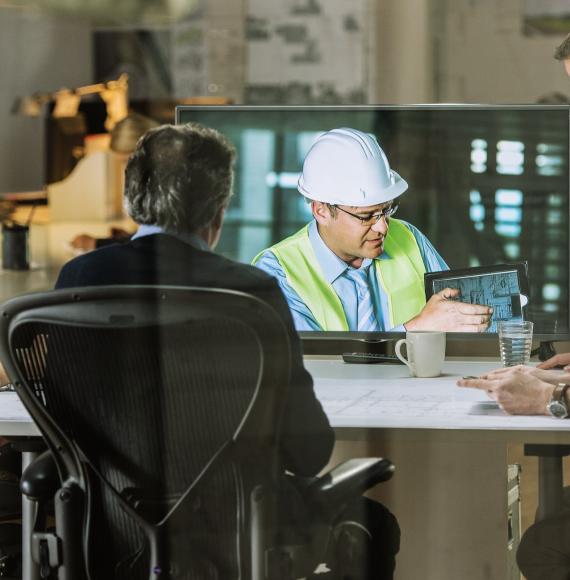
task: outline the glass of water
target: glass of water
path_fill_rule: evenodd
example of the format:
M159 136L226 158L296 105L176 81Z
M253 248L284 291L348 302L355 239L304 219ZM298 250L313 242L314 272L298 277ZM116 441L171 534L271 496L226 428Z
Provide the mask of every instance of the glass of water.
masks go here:
M528 321L499 321L498 327L500 354L503 366L507 367L511 366L528 364L530 357L533 333L533 323Z

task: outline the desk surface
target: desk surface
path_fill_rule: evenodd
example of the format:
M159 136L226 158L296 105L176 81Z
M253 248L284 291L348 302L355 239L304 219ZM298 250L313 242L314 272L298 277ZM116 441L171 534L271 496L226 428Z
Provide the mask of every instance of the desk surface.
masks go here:
M469 389L461 389L455 386L457 378L463 375L476 375L497 367L497 362L475 362L447 361L444 366L444 373L441 377L430 379L412 379L404 365L349 365L339 360L306 360L305 364L314 378L316 392L334 428L370 428L415 430L419 429L436 430L496 431L534 433L562 432L570 434L570 420L562 421L547 417L510 416L498 409L483 392ZM16 394L12 392L1 392L0 397L0 435L37 435L38 431Z
M570 420L562 421L549 417L510 416L503 412L482 391L458 388L455 383L459 377L466 375L478 375L499 366L497 362L445 361L442 377L427 379L410 378L407 366L388 364L358 365L344 363L340 360L308 360L304 362L314 378L316 393L334 428L381 428L483 430L549 432L570 431Z
M37 428L21 402L15 392L0 392L0 435L5 436L39 436L39 432Z

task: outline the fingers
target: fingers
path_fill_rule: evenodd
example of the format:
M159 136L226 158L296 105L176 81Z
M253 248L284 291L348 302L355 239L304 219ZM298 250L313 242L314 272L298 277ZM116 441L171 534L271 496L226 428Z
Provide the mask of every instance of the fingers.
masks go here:
M537 368L546 370L554 368L558 366L559 365L555 362L554 362L558 355L555 356L537 365Z
M482 314L482 315L462 315L462 321L464 324L475 325L483 325L488 326L490 323L490 316Z
M456 384L460 387L473 388L489 392L493 391L494 381L487 379L479 378L477 379L459 379Z
M454 325L452 329L448 330L451 332L476 333L482 333L486 331L489 325L488 322L484 324L460 324Z
M490 399L497 400L498 395L496 391L497 387L502 383L499 381L486 379L481 377L477 379L466 379L464 378L457 381L457 386L465 388L473 388L481 391L485 391L487 395ZM499 405L502 410L503 406Z
M514 372L529 372L531 369L531 367L527 367L524 365L514 365L516 366L498 368L488 372L486 376L497 376L507 374L511 374Z
M570 354L565 353L563 354L558 354L554 356L538 365L538 368L545 369L551 369L560 366L569 365L570 361Z
M437 293L437 295L445 299L452 299L458 297L460 294L460 290L456 288L446 288Z
M460 313L472 316L479 315L485 316L489 318L493 312L492 308L486 305L472 304L461 302L457 304L457 309Z

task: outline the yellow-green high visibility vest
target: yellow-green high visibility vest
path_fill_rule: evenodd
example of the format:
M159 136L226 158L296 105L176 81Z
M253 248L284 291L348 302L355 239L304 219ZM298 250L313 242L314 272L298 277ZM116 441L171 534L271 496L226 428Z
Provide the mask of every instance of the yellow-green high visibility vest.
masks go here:
M388 300L390 328L403 324L418 314L425 304L425 292L423 275L426 271L416 239L408 227L398 220L391 218L388 233L384 241L384 248L390 259L375 259L374 263L379 283L385 292ZM349 330L348 325L341 301L331 285L325 279L309 239L307 225L294 234L268 249L275 255L284 271L288 282L308 308L321 328L326 331L342 331ZM266 249L252 260L254 265Z

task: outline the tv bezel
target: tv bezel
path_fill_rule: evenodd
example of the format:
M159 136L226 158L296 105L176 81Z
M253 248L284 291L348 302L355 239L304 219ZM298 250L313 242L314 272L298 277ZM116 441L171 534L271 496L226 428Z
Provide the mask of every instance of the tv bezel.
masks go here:
M181 124L181 114L187 111L226 111L230 110L241 111L290 111L313 110L333 111L338 110L350 111L405 110L443 110L447 109L468 110L558 110L567 112L568 148L570 153L570 105L558 104L554 105L546 104L472 104L450 103L428 103L421 104L335 105L203 105L176 105L175 110L175 125ZM355 341L373 344L396 340L405 336L405 331L391 332L327 331L298 331L299 336L305 341L331 340L340 341ZM453 340L497 341L498 333L473 333L447 332L447 338ZM537 341L570 341L570 286L568 292L568 329L567 333L545 334L535 333L533 338ZM570 235L570 160L569 158L568 173L568 184L567 195L569 200L567 222ZM570 249L568 255L568 270L570 273Z

